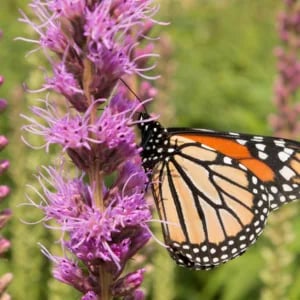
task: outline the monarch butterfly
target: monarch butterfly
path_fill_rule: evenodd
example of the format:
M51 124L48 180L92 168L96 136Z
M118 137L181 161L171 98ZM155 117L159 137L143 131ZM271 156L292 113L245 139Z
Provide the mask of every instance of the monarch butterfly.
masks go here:
M228 132L218 132L200 129L171 128L165 129L157 121L150 121L148 113L141 113L139 127L141 133L142 157L143 165L146 171L151 171L152 191L162 224L164 239L171 257L181 266L196 269L210 269L228 261L242 254L250 245L254 243L263 230L269 213L287 202L300 198L300 143L290 140L278 138Z

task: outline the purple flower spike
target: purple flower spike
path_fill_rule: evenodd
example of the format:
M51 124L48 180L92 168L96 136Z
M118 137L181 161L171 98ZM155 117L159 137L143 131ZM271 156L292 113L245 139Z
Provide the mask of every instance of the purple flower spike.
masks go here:
M27 132L41 137L43 141L39 148L44 148L48 152L53 145L59 145L62 155L68 155L71 161L77 169L77 177L70 177L69 163L62 159L58 167L44 167L37 177L43 192L37 196L41 201L36 201L28 196L30 203L44 212L45 227L53 229L61 228L64 238L61 242L66 257L57 257L49 253L42 246L42 251L54 264L53 276L60 281L72 286L83 294L81 300L111 300L113 296L138 300L144 299L144 293L139 290L144 276L144 270L140 269L126 275L124 271L129 260L147 243L151 236L148 226L151 216L150 210L145 198L145 189L148 183L148 178L144 171L133 125L143 104L133 99L133 94L127 86L127 82L136 82L135 92L148 101L157 93L154 87L143 79L158 77L146 73L153 70L156 65L149 65L149 60L158 55L153 53L154 46L147 37L152 28L157 22L152 18L158 9L152 0L104 0L100 1L72 0L32 0L31 7L39 20L36 24L23 13L21 21L31 26L38 35L38 40L34 41L46 53L52 67L51 77L47 77L40 91L51 91L61 95L66 101L66 105L48 100L39 101L39 105L31 108L32 116L23 116L28 123L23 127ZM29 43L33 40L21 38ZM23 138L30 146L29 139ZM5 169L4 161L0 168Z
M274 86L275 94L273 101L278 112L270 116L270 122L276 134L280 136L294 139L299 138L300 132L299 110L297 100L298 91L300 86L300 62L299 57L295 54L299 52L300 44L300 40L299 36L300 32L300 8L296 1L288 1L284 1L285 3L284 11L281 12L278 17L278 33L281 40L281 45L274 50L277 61L278 75Z
M11 299L10 295L5 292L13 277L11 273L6 273L0 277L0 294L3 299ZM4 227L13 214L11 212L8 208L0 212L0 230ZM0 255L2 256L11 246L10 241L0 235ZM0 202L9 195L10 191L10 187L0 184ZM8 169L9 165L9 160L2 160L0 163L0 176ZM8 143L7 137L0 135L0 152L4 149ZM6 109L7 105L7 101L4 99L0 99L0 112L2 112ZM4 82L4 77L0 75L0 87ZM0 39L2 36L2 32L0 29Z

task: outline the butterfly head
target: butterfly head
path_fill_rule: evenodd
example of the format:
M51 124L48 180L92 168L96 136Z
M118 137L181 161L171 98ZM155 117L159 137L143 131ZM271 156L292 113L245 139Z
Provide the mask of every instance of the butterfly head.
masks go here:
M142 112L139 114L138 121L139 119L138 127L141 131L142 132L146 131L149 127L149 123L153 123L155 121L152 121L150 115L146 114L148 113Z

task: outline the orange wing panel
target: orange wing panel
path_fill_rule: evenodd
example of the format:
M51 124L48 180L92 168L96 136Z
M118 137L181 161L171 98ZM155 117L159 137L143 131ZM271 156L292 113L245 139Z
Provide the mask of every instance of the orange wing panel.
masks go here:
M273 171L267 164L260 160L252 156L247 147L236 142L236 141L224 138L218 137L206 136L195 134L177 134L194 142L198 142L206 145L216 150L221 153L238 161L246 167L251 171L261 180L265 182L274 180L275 175Z
M241 159L239 160L241 164L242 164L250 170L260 179L265 182L274 180L275 174L273 171L267 164L260 160L255 158L248 158L244 159Z

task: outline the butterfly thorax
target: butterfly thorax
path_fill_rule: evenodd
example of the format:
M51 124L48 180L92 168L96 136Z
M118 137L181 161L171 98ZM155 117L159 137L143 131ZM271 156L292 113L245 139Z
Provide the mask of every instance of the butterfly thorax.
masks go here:
M140 122L139 126L141 133L141 146L143 150L141 154L145 170L152 170L156 164L160 161L167 159L170 154L170 138L167 129L161 126L159 122L153 121ZM144 120L150 117L146 114L142 112L140 119Z

